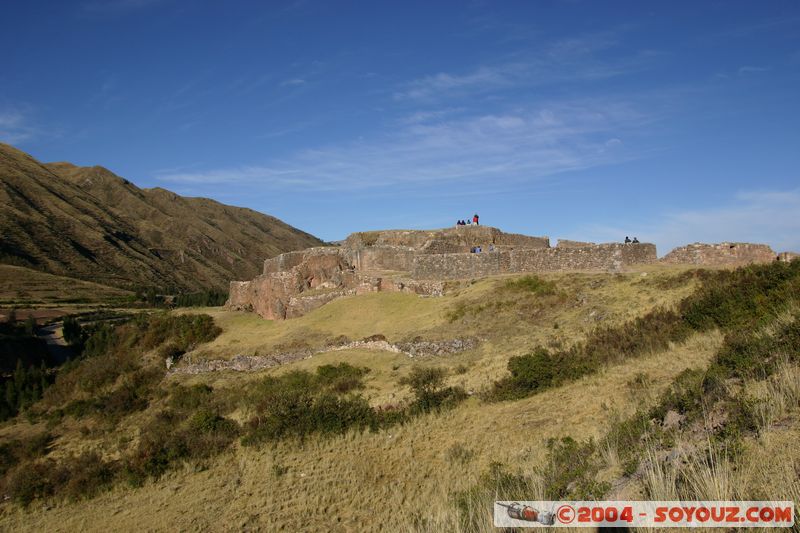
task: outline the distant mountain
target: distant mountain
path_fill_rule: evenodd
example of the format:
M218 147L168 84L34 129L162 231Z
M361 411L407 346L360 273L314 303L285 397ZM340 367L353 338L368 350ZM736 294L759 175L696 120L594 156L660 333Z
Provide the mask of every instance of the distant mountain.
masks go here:
M228 206L209 199L183 197L161 188L142 189L102 167L80 167L67 163L44 164L11 146L0 143L0 263L20 265L46 272L120 287L141 286L175 287L184 290L207 288L227 288L229 281L249 279L261 272L263 260L287 251L321 245L322 241L275 218L249 209Z

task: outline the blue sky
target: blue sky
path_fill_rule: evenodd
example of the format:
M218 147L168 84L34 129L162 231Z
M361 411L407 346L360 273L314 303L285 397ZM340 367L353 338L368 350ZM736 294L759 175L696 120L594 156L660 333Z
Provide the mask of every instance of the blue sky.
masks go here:
M52 1L5 2L0 27L4 66L0 72L0 138L44 160L103 165L143 187L164 187L185 195L204 196L269 213L329 241L367 229L444 227L478 211L483 222L509 231L601 242L632 236L658 244L659 254L685 242L733 240L767 242L777 250L800 248L800 2L674 1L379 2L120 0Z

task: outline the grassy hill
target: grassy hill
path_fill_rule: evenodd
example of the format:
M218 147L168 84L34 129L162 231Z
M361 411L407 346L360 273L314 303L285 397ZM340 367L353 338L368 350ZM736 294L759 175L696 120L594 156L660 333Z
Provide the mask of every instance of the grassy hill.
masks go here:
M136 528L314 530L307 509L330 531L491 531L492 499L799 499L800 429L800 262L712 272L671 267L648 267L622 274L556 274L491 278L465 284L440 299L382 293L345 297L295 320L269 323L251 314L206 309L143 317L113 331L98 329L86 344L91 355L64 369L40 400L0 427L0 445L8 454L0 469L0 491L12 498L0 505L0 527L11 530L96 530ZM257 372L210 371L197 374L165 373L164 356L183 353L182 365L243 355L263 357L294 350L310 350L311 355ZM361 347L329 348L378 334L391 343L477 337L478 345L460 353L412 357L402 353Z
M0 306L7 308L20 307L30 307L34 306L38 309L68 304L79 303L93 304L114 302L118 302L133 295L129 291L103 285L93 282L58 276L19 266L0 264Z
M232 207L205 198L185 198L164 189L142 189L102 167L79 167L66 163L43 164L13 147L0 143L0 228L0 262L118 287L142 286L169 287L185 290L208 288L226 289L231 279L249 279L259 273L264 259L287 251L319 245L321 241L274 218L248 209Z

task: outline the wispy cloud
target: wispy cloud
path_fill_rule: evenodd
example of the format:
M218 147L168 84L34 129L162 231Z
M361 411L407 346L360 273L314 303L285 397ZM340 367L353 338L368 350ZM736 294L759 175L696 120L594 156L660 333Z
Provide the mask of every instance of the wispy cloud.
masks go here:
M777 191L748 191L739 193L725 205L704 209L682 210L666 213L648 224L637 225L640 239L656 243L660 255L664 255L675 247L694 242L748 242L769 243L777 252L788 250L800 251L800 218L796 217L800 210L800 189ZM621 235L632 234L630 228L616 227L597 227L588 231L595 240L618 240Z
M743 66L738 69L738 75L743 76L751 74L755 74L771 70L767 67L753 66Z
M598 100L559 102L503 113L453 117L442 114L414 114L399 125L395 133L377 139L356 141L300 151L285 159L271 161L267 164L185 173L165 173L157 176L161 181L190 184L216 184L247 183L280 189L357 190L458 183L461 190L479 182L485 191L488 186L507 186L514 183L534 181L556 173L608 164L632 157L620 139L648 121L649 117L633 106L623 102Z
M306 80L305 80L301 78L291 78L293 79L288 79L283 81L280 85L285 87L286 86L298 86L306 84Z
M605 32L556 41L536 49L519 53L515 59L488 65L483 65L461 73L441 72L423 77L407 83L394 93L395 100L434 100L438 98L467 95L511 88L517 88L575 81L588 81L607 78L638 70L646 66L658 53L651 50L643 50L630 55L612 60L599 58L599 53L617 45L617 40L613 33Z
M38 134L38 128L34 125L26 112L15 107L7 107L0 110L0 141L10 144L19 144L32 139Z

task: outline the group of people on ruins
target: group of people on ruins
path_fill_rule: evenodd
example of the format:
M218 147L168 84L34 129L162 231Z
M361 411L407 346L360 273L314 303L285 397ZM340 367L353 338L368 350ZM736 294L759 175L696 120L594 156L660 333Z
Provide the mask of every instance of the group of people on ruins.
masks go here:
M462 220L458 220L456 224L457 226L474 225L479 225L479 218L478 214L476 214L472 217L471 221L470 219Z
M626 236L624 242L625 244L634 243L632 244L637 244L640 242L637 237L634 237L632 241L628 236Z

